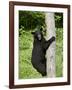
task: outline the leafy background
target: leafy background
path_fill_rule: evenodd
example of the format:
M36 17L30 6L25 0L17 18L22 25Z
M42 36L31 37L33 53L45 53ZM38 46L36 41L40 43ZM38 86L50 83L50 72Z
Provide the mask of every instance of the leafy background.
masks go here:
M34 69L31 63L32 48L33 46L33 38L31 34L31 31L33 31L37 25L41 25L44 29L45 27L45 14L44 12L40 12L32 11L34 12L30 11L19 11L19 78L21 79L34 78L38 78L42 77L41 74L36 71L36 69ZM63 65L63 13L55 13L55 17L54 15L55 20L56 34L56 77L62 77Z

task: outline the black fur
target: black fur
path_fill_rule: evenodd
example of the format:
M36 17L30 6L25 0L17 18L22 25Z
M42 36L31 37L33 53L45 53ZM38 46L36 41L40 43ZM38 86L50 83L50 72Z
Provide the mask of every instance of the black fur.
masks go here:
M42 32L39 30L36 31L31 33L34 35L33 49L32 52L32 61L31 59L33 67L39 72L43 75L41 76L46 76L47 72L46 74L46 58L45 57L46 51L49 47L54 40L55 42L55 38L54 35L51 39L50 38L47 42L43 36Z

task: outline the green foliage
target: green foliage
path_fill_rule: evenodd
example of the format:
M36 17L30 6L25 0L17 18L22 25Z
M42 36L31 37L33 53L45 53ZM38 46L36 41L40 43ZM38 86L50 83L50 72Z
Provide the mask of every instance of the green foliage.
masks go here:
M62 70L63 72L63 29L62 28L58 28L57 30L56 28L56 75L57 77L61 77L63 75Z
M19 28L21 28L21 26L24 26L25 30L27 30L34 29L38 24L39 26L39 24L43 26L45 22L45 14L43 12L39 12L35 11L36 12L32 11L19 11Z
M29 31L24 30L26 31L22 32L22 33L19 38L19 78L22 79L26 78L24 79L29 78L41 78L42 77L41 74L36 71L33 67L31 62L31 58L33 45L32 46L33 42L33 36L31 34L31 30ZM56 29L56 75L57 77L61 77L62 76L63 66L63 29L59 28L61 29ZM24 29L23 27L20 29Z
M25 30L32 30L38 25L45 26L45 12L31 11L19 11L19 28L21 28L23 26ZM63 13L55 13L55 24L56 28L62 28L63 26Z
M63 13L55 13L55 27L58 28L63 28Z

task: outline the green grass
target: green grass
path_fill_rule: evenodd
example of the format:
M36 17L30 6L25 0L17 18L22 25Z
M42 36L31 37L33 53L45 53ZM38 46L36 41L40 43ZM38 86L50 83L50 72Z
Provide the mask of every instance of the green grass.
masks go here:
M63 73L63 30L61 29L57 29L56 32L56 76L58 77L62 77L63 75L62 71Z
M31 63L32 48L33 46L32 47L33 42L33 38L31 34L31 31L23 31L22 35L20 35L19 40L19 78L21 79L36 78L41 78L42 77L41 74L36 71L36 69L34 69ZM63 30L61 29L57 29L56 32L56 75L57 77L61 77L62 75L63 64L62 66L63 59L63 48L62 50L63 42Z

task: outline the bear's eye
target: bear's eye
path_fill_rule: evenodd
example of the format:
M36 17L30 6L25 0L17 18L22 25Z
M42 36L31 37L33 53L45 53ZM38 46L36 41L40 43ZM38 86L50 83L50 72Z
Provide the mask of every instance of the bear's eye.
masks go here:
M35 32L31 32L31 34L35 34Z

